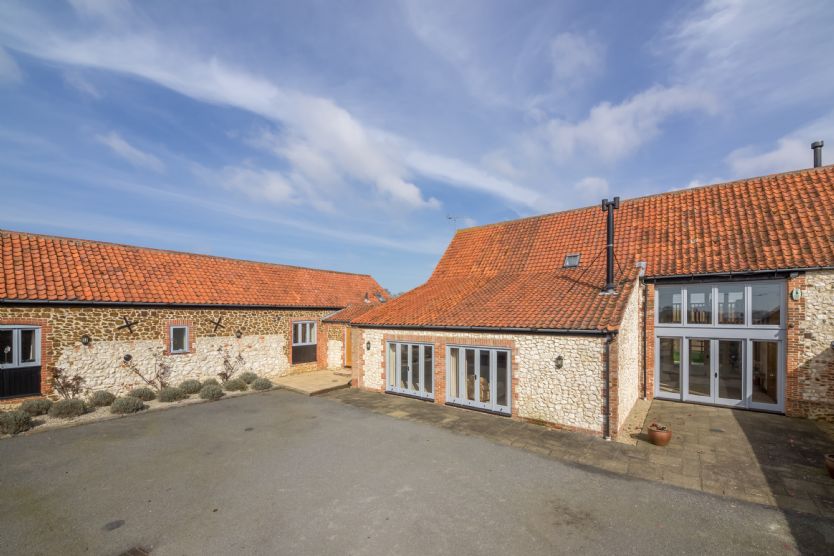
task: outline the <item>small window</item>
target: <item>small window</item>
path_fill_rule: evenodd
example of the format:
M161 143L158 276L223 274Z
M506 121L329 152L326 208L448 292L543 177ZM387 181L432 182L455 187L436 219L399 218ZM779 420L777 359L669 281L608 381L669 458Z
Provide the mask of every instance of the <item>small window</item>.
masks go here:
M293 324L293 345L309 345L316 344L316 322L312 321L298 321Z
M751 287L751 307L752 317L751 321L754 326L779 325L781 321L781 308L784 297L784 290L782 284L764 283L759 284L753 284Z
M33 328L3 327L0 331L0 368L34 367L40 365L40 328Z
M186 353L189 351L188 334L188 326L170 326L170 353L174 354L177 353Z
M709 325L713 323L712 301L713 297L713 286L691 286L687 288L687 305L688 309L687 316L687 324L698 325Z
M579 266L580 260L580 254L570 254L565 256L564 263L564 268L574 268Z
M682 324L682 301L683 297L681 287L664 287L657 287L658 322L665 324Z
M292 364L310 363L316 361L317 353L316 322L312 321L299 321L293 323L292 344Z

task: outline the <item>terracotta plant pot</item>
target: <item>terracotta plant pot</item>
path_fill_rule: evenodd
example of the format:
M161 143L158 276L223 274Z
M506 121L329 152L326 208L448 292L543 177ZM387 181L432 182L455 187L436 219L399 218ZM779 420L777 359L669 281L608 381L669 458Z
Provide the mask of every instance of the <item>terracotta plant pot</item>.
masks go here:
M667 427L653 422L648 428L648 435L651 443L657 446L665 446L670 442L672 435L672 431Z
M825 465L827 470L830 477L834 479L834 453L830 454L825 454Z

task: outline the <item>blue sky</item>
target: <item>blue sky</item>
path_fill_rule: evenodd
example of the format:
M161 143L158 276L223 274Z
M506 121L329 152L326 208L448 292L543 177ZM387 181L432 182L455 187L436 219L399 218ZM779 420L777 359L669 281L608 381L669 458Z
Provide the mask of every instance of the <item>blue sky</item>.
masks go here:
M603 196L630 197L810 166L812 139L827 139L834 154L834 3L813 1L601 2L502 1L256 2L73 0L66 2L0 2L0 189L4 195L0 227L372 274L394 293L424 282L457 228L598 203Z

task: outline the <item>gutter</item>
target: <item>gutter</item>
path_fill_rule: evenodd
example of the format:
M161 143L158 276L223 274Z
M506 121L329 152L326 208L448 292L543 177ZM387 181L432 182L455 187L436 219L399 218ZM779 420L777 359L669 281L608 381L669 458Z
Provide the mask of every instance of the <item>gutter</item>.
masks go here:
M429 326L413 325L380 325L366 324L359 322L352 322L351 324L358 327L377 329L433 330L467 331L482 332L528 333L540 333L566 335L580 335L603 336L611 334L609 330L589 329L558 329L527 327L487 327L465 326L451 326L433 325Z
M679 281L693 281L707 278L743 278L755 276L776 276L789 274L799 272L834 270L834 266L818 266L814 267L804 267L780 268L769 270L716 273L687 274L677 275L661 275L644 278L644 282Z
M275 310L331 310L337 312L345 307L322 306L262 305L218 304L178 303L134 302L81 301L71 300L56 301L52 300L42 300L0 299L0 305L38 305L61 306L88 306L111 307L140 307L163 308L186 308L209 309L247 309L264 310L268 309Z

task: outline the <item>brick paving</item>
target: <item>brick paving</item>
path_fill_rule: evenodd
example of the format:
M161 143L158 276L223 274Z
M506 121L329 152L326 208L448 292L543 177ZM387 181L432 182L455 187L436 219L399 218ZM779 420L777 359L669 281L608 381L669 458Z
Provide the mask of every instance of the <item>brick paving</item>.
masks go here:
M642 479L812 514L834 518L834 482L824 470L823 454L834 451L834 438L829 427L819 425L812 421L769 414L655 400L651 403L642 432L634 435L634 444L611 442L585 434L556 430L475 411L440 405L401 396L346 389L328 393L325 397L396 418L424 422L459 434L483 437L497 443L523 449L552 459ZM665 447L657 447L647 442L646 427L654 421L669 425L673 432L673 440Z

